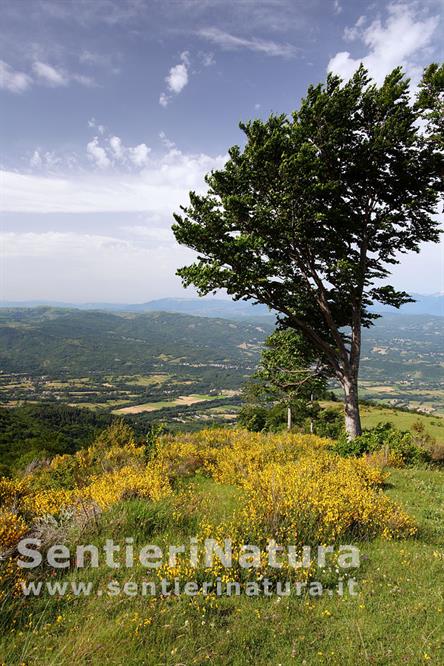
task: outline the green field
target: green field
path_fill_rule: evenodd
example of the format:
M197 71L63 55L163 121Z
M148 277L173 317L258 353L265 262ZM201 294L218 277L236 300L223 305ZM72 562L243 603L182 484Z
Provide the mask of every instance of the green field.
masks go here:
M413 424L418 421L424 424L427 432L431 435L436 438L437 442L444 443L444 418L439 416L419 414L415 412L402 411L392 408L376 405L369 406L365 405L361 405L361 414L362 426L365 428L370 428L375 426L379 423L391 422L396 427L402 430L410 430ZM326 401L321 403L323 406L343 410L340 403Z

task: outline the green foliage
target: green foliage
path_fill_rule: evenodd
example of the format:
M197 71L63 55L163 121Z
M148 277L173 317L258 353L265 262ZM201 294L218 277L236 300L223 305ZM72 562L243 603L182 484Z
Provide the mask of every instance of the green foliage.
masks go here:
M334 446L334 450L341 455L348 456L359 456L365 454L383 450L396 454L401 461L407 465L413 465L425 463L431 460L430 452L426 449L422 442L418 441L412 433L408 431L403 431L396 428L390 423L380 423L376 427L364 431L361 436L357 437L351 441L344 436L339 439Z
M330 374L326 366L313 347L305 340L301 334L292 329L276 330L265 342L258 369L253 377L259 381L265 394L275 401L287 403L294 401L308 402L313 395L320 397L324 394L326 385L326 377Z
M344 426L342 413L336 409L327 408L325 409L321 409L317 414L314 421L314 431L316 435L332 439L338 439L344 435Z
M287 419L287 409L291 408L293 425L301 426L307 418L314 418L319 408L313 398L320 399L325 393L327 377L330 373L316 352L299 333L291 329L276 331L266 339L258 368L250 380L244 385L243 394L245 405L239 415L239 422L249 430L258 431L265 429L274 431L282 429Z
M43 404L32 404L11 408L0 408L0 459L3 467L11 472L16 469L22 468L36 460L41 460L58 454L71 453L92 443L101 430L111 423L113 416L106 414L102 414L64 405Z
M405 293L380 282L390 275L390 266L399 262L399 252L419 251L422 242L439 242L439 227L434 215L444 188L444 156L437 141L429 141L420 128L420 120L431 124L427 102L415 104L410 95L409 84L400 67L393 70L380 87L372 83L362 65L347 83L331 73L325 83L310 87L298 110L289 118L285 114L240 124L246 136L246 147L232 146L225 168L207 175L208 193L201 195L190 192L190 205L176 215L173 230L177 240L198 253L197 262L178 270L185 286L194 285L202 295L223 287L235 299L253 299L278 311L287 327L296 329L324 356L343 387L349 436L360 433L357 381L361 343L361 326L370 326L376 316L370 307L376 303L398 307L412 299ZM442 94L442 77L427 69L432 98Z
M426 136L427 140L438 143L444 149L444 64L439 65L435 63L427 67L419 88L419 93L416 106L424 114L428 121L428 132Z
M269 411L266 407L252 404L245 404L239 412L237 420L240 426L244 427L250 431L257 432L264 431L267 427L267 419Z

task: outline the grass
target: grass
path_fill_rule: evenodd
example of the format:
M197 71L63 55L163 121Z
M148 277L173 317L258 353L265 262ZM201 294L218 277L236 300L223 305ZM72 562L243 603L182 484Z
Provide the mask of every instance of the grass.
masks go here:
M358 596L266 598L220 598L210 602L196 598L105 597L37 598L22 601L11 615L2 614L3 635L0 639L0 663L36 665L104 664L155 665L205 664L247 666L320 664L351 665L361 663L381 666L404 664L444 664L444 470L405 469L392 471L387 490L391 497L401 502L418 521L420 529L417 537L403 541L375 541L362 543ZM185 520L174 520L174 498L152 504L139 500L126 500L102 516L98 530L82 536L81 543L100 543L111 537L123 542L125 536L134 536L137 543L180 543L192 536L197 521L205 516L222 521L236 508L240 499L239 491L232 487L215 484L212 480L198 476L183 483L180 503ZM114 577L124 580L132 576L136 581L143 573L101 568L86 570L85 579L102 584ZM71 572L66 579L76 578Z
M381 422L390 422L396 427L403 430L411 430L413 424L419 421L424 424L426 431L435 438L440 443L444 443L444 418L436 415L425 415L377 405L361 405L360 409L363 428L370 428L375 426ZM336 402L324 401L320 404L325 407L335 408L342 411L342 404Z
M427 431L440 442L444 443L444 419L437 416L428 416L415 413L407 412L381 407L373 407L361 406L361 413L363 426L367 428L373 427L382 421L384 422L388 421L393 423L397 427L403 430L410 430L414 423L419 421L423 423Z

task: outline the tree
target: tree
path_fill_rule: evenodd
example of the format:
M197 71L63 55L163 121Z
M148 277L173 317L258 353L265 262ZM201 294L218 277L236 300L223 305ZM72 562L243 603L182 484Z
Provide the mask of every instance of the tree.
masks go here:
M240 125L246 136L245 148L231 147L225 168L206 175L208 190L203 196L190 192L190 204L175 216L174 232L178 242L198 251L197 262L177 270L185 286L194 284L202 295L224 287L232 297L264 303L279 313L281 326L298 330L328 363L343 389L346 430L350 439L361 433L358 394L358 381L362 327L369 327L377 316L371 308L376 302L397 307L413 299L384 282L402 252L419 251L421 242L439 242L438 223L434 217L443 191L444 156L438 141L432 139L436 126L436 99L443 96L439 77L428 69L431 82L422 84L423 99L411 100L409 82L397 67L379 87L372 82L362 65L347 83L331 73L324 84L310 87L298 110L291 115L271 115L266 121L256 120ZM434 131L423 131L431 122Z
M325 392L326 380L329 374L328 367L316 353L312 346L308 344L301 334L291 329L275 331L272 335L267 338L258 369L253 377L258 383L258 389L267 395L272 401L284 404L287 408L287 428L292 429L292 409L296 408L303 415L312 417L309 405L313 403L313 398L318 398Z

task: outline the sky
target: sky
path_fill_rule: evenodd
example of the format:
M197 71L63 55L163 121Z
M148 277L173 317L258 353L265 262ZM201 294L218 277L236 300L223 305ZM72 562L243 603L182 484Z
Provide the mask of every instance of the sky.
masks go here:
M188 190L205 191L204 174L224 164L229 146L244 141L238 123L274 112L290 112L297 107L309 84L324 80L329 70L348 78L362 60L378 83L396 66L402 64L414 83L427 63L443 60L444 0L424 0L420 2L363 2L359 0L163 0L2 0L0 37L0 209L1 298L5 300L58 300L74 302L141 302L167 296L194 296L193 290L184 290L174 271L195 257L189 249L177 245L171 231L172 213L188 202ZM444 246L427 245L419 255L406 255L393 274L393 285L418 293L444 292Z

